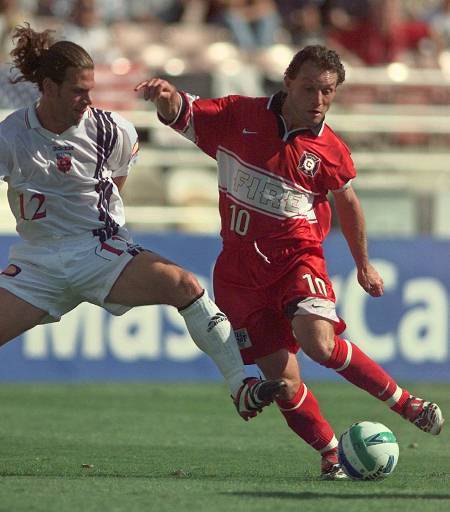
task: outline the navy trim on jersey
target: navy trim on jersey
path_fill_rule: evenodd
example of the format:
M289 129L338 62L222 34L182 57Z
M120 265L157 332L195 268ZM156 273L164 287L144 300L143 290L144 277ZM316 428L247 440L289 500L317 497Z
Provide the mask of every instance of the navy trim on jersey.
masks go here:
M103 242L119 232L119 226L109 213L109 204L113 189L113 182L107 179L101 178L95 188L95 189L99 196L97 207L99 211L99 220L104 222L104 227L92 230L93 236L98 236L101 242Z
M284 91L279 91L271 97L268 106L268 110L271 110L277 116L278 132L280 138L284 138L286 134L286 127L282 117L282 107L285 99L287 95ZM318 136L320 135L324 124L324 119L317 127L313 128L303 128L292 130L289 133L288 139L292 138L303 132L311 132L313 135Z
M109 204L113 189L113 183L108 179L103 177L103 170L106 163L112 152L117 141L118 131L117 126L112 117L111 112L107 112L93 108L92 112L97 124L97 163L94 176L99 180L95 188L99 196L97 207L99 211L99 220L104 222L104 227L92 230L94 236L98 236L101 242L103 242L118 232L119 226L111 216L109 212Z
M97 109L92 109L93 115L97 122L97 163L94 177L98 179L102 178L102 171L106 162L111 155L117 140L118 132L117 126L112 117L111 112L107 112Z
M29 119L29 108L32 108L30 107L25 110L25 118L24 120L27 128L30 129L31 129L31 125Z

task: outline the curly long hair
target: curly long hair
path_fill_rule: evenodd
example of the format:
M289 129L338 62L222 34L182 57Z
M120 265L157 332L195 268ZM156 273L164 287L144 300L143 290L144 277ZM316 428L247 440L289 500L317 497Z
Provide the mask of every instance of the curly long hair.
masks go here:
M14 30L12 36L15 46L11 53L13 65L21 74L10 81L13 83L28 81L36 84L41 91L44 78L49 78L60 85L64 80L67 68L72 67L78 69L94 69L94 64L92 58L81 46L69 41L61 41L55 42L50 29L42 32L35 32L27 22L22 26L17 26Z
M339 56L335 51L320 45L310 45L305 47L295 54L285 72L284 76L291 79L295 79L302 64L308 61L312 62L320 69L324 71L331 71L337 73L337 85L342 84L345 80L345 70L343 65Z

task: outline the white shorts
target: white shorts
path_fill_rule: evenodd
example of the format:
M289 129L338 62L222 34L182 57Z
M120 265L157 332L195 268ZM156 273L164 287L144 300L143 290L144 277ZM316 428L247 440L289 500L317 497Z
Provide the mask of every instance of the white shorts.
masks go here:
M126 230L121 231L103 243L91 235L59 239L36 243L24 242L11 247L9 255L9 265L0 275L0 287L5 289L34 306L49 313L40 323L47 323L59 321L62 315L70 311L82 302L89 302L102 307L114 315L122 315L132 307L104 302L115 282L129 261L143 249L133 243L130 236Z

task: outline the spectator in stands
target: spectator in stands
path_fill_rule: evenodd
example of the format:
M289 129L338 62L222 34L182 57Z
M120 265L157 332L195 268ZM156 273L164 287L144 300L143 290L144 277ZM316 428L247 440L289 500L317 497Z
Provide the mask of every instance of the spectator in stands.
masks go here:
M12 48L11 39L11 35L13 28L25 19L29 20L31 16L30 13L24 10L18 0L0 0L0 62L6 62L9 54Z
M127 0L96 0L96 7L101 16L102 23L109 24L116 22L120 22L128 19L129 15L128 10ZM40 6L40 12L42 15L53 16L57 18L67 18L73 10L77 0L39 0Z
M110 62L120 55L120 50L116 45L112 36L112 32L108 27L100 18L98 6L95 0L75 0L73 1L68 23L64 25L63 32L64 39L70 40L82 45L98 64Z
M138 21L146 21L162 23L174 23L179 22L183 13L185 4L187 0L129 0L129 11L131 19Z
M396 61L411 62L417 64L420 53L421 45L426 40L433 41L438 44L437 39L431 28L426 22L416 19L406 19L401 0L374 0L371 6L369 16L354 20L354 23L344 24L340 27L333 25L329 31L329 44L340 51L346 58L367 65L382 65Z
M370 16L371 0L323 0L321 8L324 20L327 27L343 30L349 30L362 20L366 19Z
M37 0L35 8L35 15L40 17L40 16L44 17L53 16L54 14L54 6L57 0Z
M253 50L270 46L276 41L276 35L281 27L281 21L275 0L212 0L211 4L216 13L217 20L229 29L237 45L244 50Z
M438 7L432 10L427 17L427 21L428 20L432 28L438 35L441 38L443 47L449 49L450 49L450 0L442 0L438 6Z
M30 8L34 7L33 2L20 2L20 0L0 0L0 105L0 109L6 109L19 108L29 103L37 98L37 88L32 84L21 84L14 88L10 81L13 75L11 74L10 53L13 47L12 42L12 33L15 27L25 19L30 20L32 16Z
M298 47L302 47L314 44L323 44L325 41L325 34L322 20L321 5L323 0L278 0L278 7L284 26L288 31L292 44Z

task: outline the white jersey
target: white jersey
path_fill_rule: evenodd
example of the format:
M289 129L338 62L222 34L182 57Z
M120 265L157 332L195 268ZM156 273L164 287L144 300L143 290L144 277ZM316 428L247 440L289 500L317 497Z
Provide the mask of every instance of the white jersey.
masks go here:
M116 113L90 108L85 113L79 125L71 127L58 136L42 127L36 115L36 104L13 113L0 123L0 178L8 183L8 201L17 223L16 228L21 237L28 241L59 238L89 233L103 241L116 233L125 222L123 202L112 178L127 175L136 158L138 149L137 133L132 124Z

